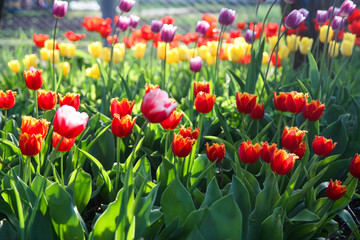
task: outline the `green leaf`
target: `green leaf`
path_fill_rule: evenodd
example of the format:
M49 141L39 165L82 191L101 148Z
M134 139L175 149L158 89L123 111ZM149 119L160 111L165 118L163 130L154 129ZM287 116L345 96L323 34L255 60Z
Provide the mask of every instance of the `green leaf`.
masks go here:
M234 72L230 69L228 69L228 70L233 78L234 79L235 79L237 83L238 83L241 90L243 93L245 90L245 85L244 83L239 76L237 76L235 72Z
M354 235L356 239L360 239L360 236L358 227L350 213L347 210L343 209L338 215L339 217L343 219L343 220L349 227Z
M18 239L17 236L16 232L12 225L5 219L0 221L0 236L6 236L6 239L9 240L14 240Z
M280 207L274 210L273 214L264 220L261 225L260 234L260 239L269 239L270 235L272 239L281 240L283 239L283 229L282 218L281 220L283 209Z
M312 212L307 209L304 209L300 211L300 212L290 219L292 221L309 222L311 222L319 220L320 218L319 216Z
M310 51L308 51L309 69L309 75L313 91L316 91L311 93L314 99L320 99L320 76L317 64L313 56Z
M83 169L79 168L77 169L71 173L69 182L68 187L72 189L74 196L75 203L80 213L82 212L88 203L90 199L92 191L92 178L90 174L86 173Z
M222 113L221 112L218 105L216 103L215 106L215 111L221 125L223 129L228 142L231 142L229 143L233 144L233 140L229 131L229 127L226 121L226 119Z
M106 130L107 129L104 133L100 132L100 134L97 134L98 136L92 145L91 148L87 147L86 151L88 152L101 162L105 170L110 170L113 165L115 157L115 145L114 136L107 126Z
M206 191L205 198L200 208L207 207L205 206L209 207L217 200L221 198L222 196L221 192L216 180L216 177L214 177L209 184Z

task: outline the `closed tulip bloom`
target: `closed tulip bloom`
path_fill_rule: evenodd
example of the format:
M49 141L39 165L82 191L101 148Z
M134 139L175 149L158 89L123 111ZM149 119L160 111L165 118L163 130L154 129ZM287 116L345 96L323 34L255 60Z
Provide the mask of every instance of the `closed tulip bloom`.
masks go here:
M236 12L237 11L225 8L222 8L220 12L219 18L218 20L221 25L227 25L227 26L232 24L235 18Z
M346 32L345 34L344 32L343 41L348 41L353 44L351 45L354 46L356 39L356 34L351 34L353 33Z
M335 182L331 181L333 180L331 179L329 184L326 190L326 194L328 198L334 201L338 200L342 197L343 197L347 190L345 185L341 185L341 181L339 180L335 180Z
M290 52L294 52L298 50L300 43L300 36L297 36L294 34L291 35L286 37L287 46Z
M97 79L101 77L99 68L97 64L93 64L91 68L87 68L85 73L86 75L86 76Z
M192 139L197 140L200 134L200 132L199 128L197 128L193 130L192 127L185 128L184 126L180 126L179 133L181 135L185 138L188 137Z
M172 48L174 49L170 49L167 53L167 57L166 62L168 64L172 64L177 63L181 60L179 58L179 53L177 48Z
M246 29L245 36L245 41L249 44L253 43L256 39L256 32L255 32L252 30L248 29L247 31Z
M210 84L206 82L194 82L194 97L196 97L197 96L199 92L210 93Z
M136 101L129 101L128 99L124 98L120 101L119 102L118 98L113 98L112 100L111 98L110 112L113 118L115 114L119 114L121 118L127 115L131 115L135 102Z
M306 19L309 14L309 11L307 9L303 8L299 9L299 11Z
M287 151L283 149L279 149L274 152L270 162L270 166L273 172L274 171L276 174L281 175L285 175L289 173L292 169L294 165L295 160L299 158L294 154L286 152Z
M74 57L76 53L76 45L71 43L68 43L67 46L67 55L68 53L67 57Z
M352 55L353 51L353 46L354 46L353 42L347 41L348 40L343 40L340 47L341 54L346 57L350 57Z
M164 24L161 31L161 41L167 43L168 43L172 42L175 36L175 34L177 29L178 28L172 25L173 24L167 25L169 24Z
M46 110L50 110L54 108L57 103L57 96L56 92L43 90L39 90L38 93L38 104L41 109Z
M237 92L236 95L236 102L237 108L240 113L248 114L252 112L255 106L256 102L257 95L250 94Z
M340 11L340 8L335 7L335 10L333 6L330 6L327 12L327 17L329 21L331 17L332 20L333 18L334 20L334 17L339 15ZM332 15L332 19L331 16L331 14Z
M110 48L106 47L103 47L101 51L101 57L104 62L109 62L111 57L111 52Z
M182 135L173 133L175 134L174 135L172 143L172 150L174 155L178 157L184 157L188 156L191 152L192 151L192 147L194 144L196 140L188 137L183 137Z
M278 56L280 60L282 60L287 59L290 53L289 48L285 45L284 45L280 47L278 52Z
M253 109L250 114L250 117L254 120L260 120L264 118L265 111L264 107L264 103L261 104L261 105L258 103L256 103Z
M190 70L195 73L200 72L200 71L202 67L202 60L200 56L196 56L198 57L191 58L190 61Z
M63 97L60 93L59 96L59 100L60 106L62 106L66 105L74 107L76 111L79 109L80 101L80 94L74 93L65 93L67 94Z
M205 35L210 27L210 25L207 21L201 20L202 21L198 21L196 27L196 31L195 29L196 33L198 33L200 35Z
M273 144L269 145L268 142L263 143L262 141L261 146L262 144L261 151L261 155L260 153L261 159L265 162L270 163L272 157L274 152L277 150L277 144L275 143L271 143Z
M312 146L313 150L316 155L325 157L326 156L330 154L337 144L338 143L333 143L332 139L327 139L321 136L315 136L314 141L313 139Z
M59 72L63 75L61 76L67 77L70 72L70 64L67 62L62 62L58 64L58 68Z
M31 67L35 68L36 67L38 63L38 59L36 54L32 54L28 55L25 55L25 59L24 57L23 62L24 64L26 69L30 69Z
M146 93L143 99L141 107L141 111L147 120L151 123L159 123L168 118L172 112L176 109L177 105L175 101L175 103L170 100L168 96L168 93L158 88L149 91Z
M303 130L299 130L297 127L293 127L289 128L290 127L286 126L283 131L282 136L282 146L289 150L294 150L299 147L299 146L303 139L307 131Z
M49 61L50 57L49 54L49 50L46 48L41 48L40 51L40 56L43 61Z
M101 56L102 48L102 44L99 42L94 42L89 45L88 46L88 52L95 58L97 58Z
M8 62L8 66L14 74L15 73L19 73L20 71L20 64L18 60L12 60Z
M270 53L274 49L275 52L278 48L279 44L278 45L275 49L276 44L278 41L278 36L273 36L268 38L269 45L269 49Z
M137 43L133 48L133 50L134 54L137 59L141 59L144 58L146 49L146 43Z
M333 20L332 19L331 28L336 32L337 32L341 31L344 27L344 20L343 18L339 16L335 16Z
M352 15L356 7L356 4L353 3L353 1L347 0L345 0L341 6L340 9L339 15L344 18L346 18Z
M349 172L355 177L359 179L360 179L360 155L358 154L356 154L353 158L350 165Z
M339 53L340 43L339 43L335 41L331 41L329 45L329 47L328 51L331 58L335 58L338 57Z
M63 57L66 57L68 54L67 49L68 51L67 44L68 43L59 43L58 46L60 51L60 55Z
M252 164L256 163L260 156L261 152L261 148L259 144L257 142L254 146L251 142L252 141L248 141L246 142L242 142L240 146L239 151L240 160L246 164Z
M115 114L113 119L112 122L111 129L114 136L122 138L126 137L131 133L137 117L136 117L132 119L130 115L127 115L121 118L119 114Z
M219 43L218 41L211 41L207 42L207 45L209 52L212 56L216 56L217 52L217 48Z
M40 134L43 139L46 137L50 123L44 119L37 119L30 116L23 116L22 118L21 131L22 133L35 134Z
M49 50L53 50L53 47L54 43L53 39L49 39L44 42L44 47ZM56 40L55 42L55 46L58 45Z
M182 45L178 47L179 59L181 61L185 61L189 60L189 50L187 46L186 45Z
M15 97L17 93L10 90L8 90L5 92L2 91L4 90L0 90L0 108L6 110L11 108L14 107L15 103Z
M206 56L206 60L208 65L210 66L214 66L216 63L216 57L217 59L216 55L213 55L208 52Z
M173 111L169 117L163 121L161 122L161 126L166 130L174 130L179 124L184 114L182 113L176 112L178 111Z
M77 112L75 108L71 106L65 105L61 107L56 111L56 112L53 123L53 128L54 132L55 132L66 138L75 138L83 132L88 122L89 117L86 113L82 112L84 113Z
M197 111L201 113L205 113L205 114L210 112L215 104L216 96L209 93L201 92L199 92L196 96L194 104Z
M285 112L288 111L285 102L286 104L287 95L286 93L280 92L278 96L277 97L276 92L273 92L274 103L275 107L277 110Z
M162 60L165 60L165 47L168 52L170 49L168 44L163 42L159 42L158 44L157 53L158 58Z
M285 100L286 108L286 109L292 113L298 113L302 112L303 108L303 105L306 104L307 98L308 95L303 93L299 93L295 91L291 91L293 92L287 93L286 102Z
M313 40L312 38L304 37L303 37L300 42L300 52L302 55L306 55L308 54L308 50L310 50L310 52L313 44Z
M37 47L42 48L44 47L45 41L49 39L49 35L41 34L39 34L33 33L33 40L35 44Z
M299 146L295 149L294 149L289 152L294 154L299 158L296 160L301 160L305 154L306 152L306 142L302 141L304 142L301 142Z
M121 16L120 15L119 20L116 27L117 29L123 32L125 32L130 25L130 18L123 16Z
M66 16L65 15L67 11L68 6L68 2L65 1L55 0L53 6L53 10L52 12L54 17L58 18L62 18Z
M113 62L116 63L120 63L122 60L124 56L118 48L114 48L113 51Z
M61 140L60 144L57 149L60 152L67 152L71 149L74 144L76 140L76 138L69 139L64 137L63 140L62 137L63 136L61 136L55 132L53 132L52 139L52 144L53 148L56 148L59 142L62 138L62 142Z
M119 9L123 12L129 12L132 8L136 2L135 0L121 0L120 4L119 5Z
M159 20L152 20L151 25L151 29L152 33L158 33L160 32L163 25L163 23Z
M325 23L328 19L328 14L326 10L317 10L316 19L317 23L321 25L325 24Z
M20 133L19 136L19 147L22 154L26 156L34 156L40 153L42 147L42 143L43 139L41 135L42 134L34 134L24 133Z
M131 15L129 16L130 20L130 27L134 29L136 28L140 20L140 17L139 17L135 15Z
M305 21L306 17L298 10L294 10L290 13L289 13L285 20L285 26L289 29L293 30L299 27L301 23Z
M206 143L206 154L208 158L211 162L216 162L214 161L221 162L225 156L225 145L226 144L222 143L220 145L216 143L213 143L211 147L209 147L209 143Z
M59 62L60 58L60 54L59 50L54 50L56 51L50 50L48 51L49 57L49 59L52 64L55 59L55 64L57 64ZM53 60L53 56L54 54L54 58Z
M203 59L201 60L206 60L207 56L207 55L209 52L209 50L207 46L205 45L202 46L198 48L199 56Z
M239 62L241 58L245 57L246 49L246 43L241 43L239 44L229 44L227 48L227 52L228 58L231 62Z
M318 100L313 100L309 103L305 103L303 109L302 114L304 118L310 121L315 121L319 120L323 113L325 108L325 105L323 104Z
M34 67L30 67L30 69L29 70L24 72L24 74L25 82L28 88L32 90L37 90L42 87L43 82L42 75L42 70L35 69Z
M263 52L262 63L262 65L266 65L269 61L269 54L267 52Z

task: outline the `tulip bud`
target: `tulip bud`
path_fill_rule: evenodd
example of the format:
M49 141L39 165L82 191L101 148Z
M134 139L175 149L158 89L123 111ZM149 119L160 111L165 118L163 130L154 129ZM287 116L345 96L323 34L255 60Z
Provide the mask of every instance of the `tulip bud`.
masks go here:
M120 15L119 20L116 27L117 29L123 32L125 32L130 25L130 18L123 16L121 16Z
M111 98L110 112L113 118L115 114L117 114L121 116L119 117L123 117L127 115L131 115L135 102L136 101L130 101L124 97L119 103L118 98L113 98L112 100Z
M209 143L206 143L206 154L208 158L211 162L216 162L214 161L221 162L225 156L225 145L226 144L222 143L220 145L216 143L213 143L211 147L209 147Z
M210 84L206 82L194 82L194 97L196 97L197 96L199 92L210 93Z
M315 121L319 120L323 113L325 108L325 105L323 104L318 100L314 101L314 100L309 103L310 104L305 103L303 109L302 114L304 118L310 121Z
M303 8L299 9L299 11L306 19L309 14L309 11L307 9Z
M195 29L196 33L198 33L200 35L205 35L210 27L210 25L207 21L201 20L202 21L198 21L196 27L196 31Z
M61 94L57 94L59 95L59 100L60 106L62 106L66 105L74 107L76 111L79 109L80 101L80 95L76 93L65 93L67 94L63 97Z
M180 157L184 157L188 156L191 152L192 151L192 147L194 144L196 140L188 137L183 137L182 135L173 133L175 134L174 135L172 143L172 150L175 156Z
M287 95L286 93L280 92L278 96L276 96L276 92L273 92L274 103L275 107L277 110L285 112L288 111L285 102L286 104Z
M129 12L132 8L136 2L135 0L121 0L120 4L119 5L119 9L123 12Z
M289 13L285 20L285 26L289 29L293 30L299 27L301 23L305 21L306 17L298 10L294 10L290 13Z
M248 29L247 31L246 29L245 37L245 41L249 44L253 43L256 39L256 32L252 30Z
M114 136L118 137L123 138L127 136L131 133L137 117L136 116L133 120L130 115L127 115L121 118L119 114L115 114L113 119L112 122L111 129L114 135Z
M152 33L158 33L160 32L163 25L163 23L159 20L152 20L151 25L151 29Z
M76 45L71 43L70 43L68 44L67 45L67 55L68 53L67 57L74 57L76 53Z
M332 150L334 149L337 144L338 143L333 143L332 139L327 139L321 136L315 136L314 141L313 139L312 146L313 150L316 155L325 157L325 156L329 155Z
M0 91L0 108L5 110L10 109L15 106L15 97L17 93L10 90L7 90L6 93L1 90Z
M281 60L287 59L289 55L290 52L288 47L285 45L284 45L280 47L278 53L278 58Z
M265 162L270 163L272 157L274 152L277 150L277 144L275 143L270 144L272 145L268 145L268 142L263 143L262 141L261 146L262 144L261 151L261 159Z
M341 181L337 180L336 179L334 183L332 180L333 179L331 179L329 184L326 190L326 194L328 198L334 201L335 201L341 198L347 191L346 187L345 185L341 185Z
M20 64L18 60L13 60L8 62L8 66L11 70L13 73L19 73L20 71Z
M353 3L353 1L347 0L345 0L341 6L340 9L339 15L344 18L346 18L352 15L356 7L356 4Z
M257 95L250 94L237 92L236 95L236 102L237 108L240 113L248 114L252 112L255 106L256 102Z
M40 109L46 110L50 110L54 108L57 103L57 97L56 92L51 91L39 90L38 93L38 104Z
M19 147L22 154L26 156L34 156L40 153L42 147L42 143L43 139L41 135L42 134L36 134L20 133L19 136Z
M129 16L130 20L130 27L134 29L136 28L140 20L140 17L139 17L135 15L131 15Z
M360 155L358 154L356 154L353 158L350 165L349 172L355 177L359 179L360 179Z
M24 57L23 62L24 64L26 69L30 69L31 67L36 68L36 67L38 63L37 55L35 54L31 54L29 55L25 55L25 59Z
M50 57L49 54L49 50L46 48L41 48L40 51L40 55L42 60L45 61L49 61Z
M216 56L217 54L217 50L219 42L217 41L208 41L207 44L208 49L209 53L213 56Z
M295 92L297 91L293 91L289 93L287 93L286 101L285 102L286 108L289 112L294 113L298 113L302 112L303 108L303 105L306 104L308 94L301 93Z
M265 111L264 107L264 103L261 104L263 105L261 105L257 103L256 103L253 110L251 111L250 116L253 120L260 120L264 118Z
M63 76L66 77L70 72L70 64L67 62L62 62L58 64L58 69Z
M246 164L252 164L256 163L260 156L261 152L261 148L259 144L257 142L254 146L249 140L246 142L242 142L240 146L239 151L240 160Z
M54 43L53 39L49 39L44 42L44 47L49 50L53 50L53 47ZM55 42L55 46L58 45L56 40Z
M328 12L325 10L317 10L316 20L318 24L322 25L325 24L325 23L328 19Z
M204 45L198 48L198 50L199 56L203 59L201 60L206 60L207 56L207 55L209 52L209 50L207 46L205 45Z
M68 51L67 44L68 43L59 43L58 46L60 51L60 55L63 57L66 57L68 54L67 49Z
M298 148L304 137L306 132L308 131L303 130L299 130L297 127L293 127L289 128L290 127L286 126L283 131L282 136L282 144L285 148L290 150L294 150L297 148Z
M219 18L218 20L221 25L231 25L233 22L235 18L236 12L237 11L225 8L222 8L220 13Z
M270 166L272 170L273 171L277 174L281 175L285 175L289 173L292 169L294 165L295 160L299 157L294 154L286 152L284 149L279 149L274 152L270 162Z
M190 60L190 70L195 73L200 72L200 71L202 67L202 60L200 56L196 56L198 57L192 58Z
M217 59L216 55L213 55L208 52L206 56L206 60L208 65L210 66L214 66L216 63L216 57Z
M196 96L194 104L197 111L201 113L209 113L212 109L215 103L216 97L216 96L209 93L201 92L199 92Z
M68 6L68 2L65 1L55 0L53 6L53 10L52 12L54 17L58 18L62 18L66 16L65 15L67 11Z
M328 51L331 58L335 58L338 57L339 53L340 43L339 43L335 41L331 41L329 45L329 47Z
M161 126L166 130L173 130L177 127L181 120L183 115L185 114L181 113L180 113L176 111L173 111L167 119L166 119L161 122Z
M99 68L97 64L93 64L91 68L87 68L85 73L86 75L86 76L97 79L100 78L100 72Z
M164 43L169 43L173 41L177 28L178 27L176 27L172 25L164 24L161 31L161 41L166 42Z
M332 22L331 27L335 32L339 32L344 28L345 22L344 24L344 20L343 18L339 16L335 16Z
M57 151L62 152L67 152L71 149L74 144L76 140L76 138L69 139L64 137L63 139L58 133L54 132L53 131L52 140L52 144L53 148L56 148L60 140L62 139L61 143L60 144L57 149Z
M181 127L180 125L179 134L185 138L189 137L191 139L197 140L200 134L200 132L199 128L197 128L193 131L191 127L186 128L182 126Z
M181 61L185 61L189 60L189 50L187 46L186 45L182 45L178 47L178 53L180 62Z
M42 74L42 70L35 69L34 67L30 67L30 69L29 70L24 72L24 74L25 82L28 88L32 90L37 90L41 87L43 83Z

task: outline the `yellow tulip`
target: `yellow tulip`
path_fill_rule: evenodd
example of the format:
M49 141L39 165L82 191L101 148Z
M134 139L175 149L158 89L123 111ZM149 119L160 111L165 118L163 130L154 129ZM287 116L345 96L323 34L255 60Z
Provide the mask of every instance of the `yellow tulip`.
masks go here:
M336 43L335 41L331 41L329 45L329 53L331 58L336 58L338 56L339 52L340 43Z
M139 59L140 59L144 58L146 50L146 45L147 47L146 43L137 43L133 48L134 53L136 58Z
M114 45L114 49L118 49L120 51L118 51L120 58L124 58L125 54L125 44L123 43L117 43Z
M87 68L86 71L86 76L93 78L100 78L100 71L97 64L94 64L91 68Z
M59 62L60 56L59 50L55 50L55 53L53 53L53 50L49 50L48 52L50 61L52 64L54 59L55 61L55 65L56 64ZM55 54L55 59L54 58L53 54L54 56Z
M42 60L44 61L48 61L49 59L49 50L46 48L41 48L40 51L40 55Z
M121 56L121 52L118 48L114 48L113 53L113 63L119 63L121 62L123 57Z
M158 45L157 51L157 55L159 59L164 60L165 58L165 45L167 49L167 54L169 51L169 45L167 43L163 42L159 42Z
M167 52L167 56L166 63L169 64L178 63L179 61L179 53L177 48L173 48L175 49L172 49Z
M319 35L320 42L325 43L326 38L328 29L328 26L327 25L323 25L322 27L321 25L320 32L320 37ZM327 41L330 42L333 37L334 32L331 27L330 27L328 35L328 37Z
M97 58L101 56L102 50L102 44L99 42L94 42L89 45L88 46L88 52L95 58Z
M209 50L207 46L203 45L198 49L199 55L202 59L202 60L206 60L207 59L207 55L209 52Z
M267 52L263 52L262 65L266 65L269 61L269 54Z
M244 38L245 37L239 37L234 39L234 44L238 44L245 43L246 42Z
M206 60L208 65L212 66L215 65L216 61L216 54L214 57L209 51L207 54Z
M37 56L36 54L31 54L29 55L25 55L25 59L24 57L23 62L24 64L26 69L30 69L28 68L32 67L36 68L37 64L38 61Z
M272 52L278 40L278 36L273 36L268 38L269 46L269 51ZM277 48L273 51L277 51L278 50L278 46ZM280 42L278 45L279 47Z
M188 49L188 56L189 58L188 59L198 56L197 51L199 49Z
M279 60L287 59L289 55L290 52L288 47L284 45L279 48L278 57L281 59Z
M49 50L53 50L53 40L51 39L49 39L44 42L44 47ZM55 40L55 45L57 43Z
M245 50L244 45L243 43L241 44L229 44L228 49L227 47L228 52L227 53L228 55L228 59L233 62L239 62L240 59L245 56L245 54L246 48Z
M212 56L216 56L217 53L218 41L211 41L207 42L208 49L210 53Z
M356 35L348 32L346 32L345 34L344 32L343 41L350 41L348 42L352 43L353 48L354 47L356 39Z
M353 51L353 49L354 45L352 41L350 41L343 39L343 40L340 47L341 54L346 57L350 57L352 55Z
M286 37L287 46L290 52L293 52L298 50L300 42L300 36L297 36L294 34L291 35Z
M67 57L74 57L76 53L76 46L74 44L70 43L68 44L67 45Z
M180 61L185 61L189 60L189 49L186 45L182 45L178 48L179 56Z
M104 47L103 49L102 47L101 53L101 57L104 62L109 62L111 57L111 52L110 48Z
M300 47L299 45L300 51L300 53L304 55L307 55L309 49L310 51L311 49L313 44L313 40L312 38L304 37L303 37L300 42Z
M8 66L11 70L11 71L15 73L19 73L20 69L20 64L18 60L12 60L8 62Z
M222 60L223 58L228 59L229 57L228 52L229 46L232 44L227 43L223 43L222 46L223 51L222 55L223 53L222 58L223 56Z
M66 77L69 74L70 70L70 64L67 62L60 62L58 65L58 69L61 73L62 70L62 75Z
M60 55L63 57L66 57L68 54L68 47L67 43L59 43L58 46L60 51Z

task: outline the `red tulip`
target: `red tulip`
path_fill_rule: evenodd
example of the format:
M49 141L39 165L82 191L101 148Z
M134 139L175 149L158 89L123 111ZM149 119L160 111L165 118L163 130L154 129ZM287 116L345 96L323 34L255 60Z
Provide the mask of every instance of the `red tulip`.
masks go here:
M185 138L188 137L192 139L197 140L200 134L200 132L199 128L197 128L193 131L191 127L186 128L182 126L180 126L179 133L181 135Z
M272 145L268 145L268 142L264 142L266 143L262 143L261 152L261 159L265 162L270 163L272 157L274 152L277 150L277 144L275 143L270 144Z
M247 94L249 93L243 93L237 92L236 95L236 102L237 108L240 113L243 113L248 114L252 112L255 106L256 102L257 95Z
M146 82L145 87L145 93L148 93L150 90L159 89L159 85L147 84Z
M306 152L306 142L302 141L304 142L301 142L299 146L297 146L299 147L295 149L290 151L290 153L292 153L296 155L297 157L298 155L298 160L301 160L305 154Z
M41 109L46 110L50 110L54 108L57 103L57 97L56 92L51 91L39 90L38 93L38 104Z
M225 144L223 143L220 144L214 143L213 144L210 148L209 145L209 143L206 143L206 153L208 158L211 162L218 161L216 162L221 162L225 156Z
M306 104L307 96L307 94L299 93L295 91L291 91L293 92L287 93L286 101L285 102L286 108L289 112L294 113L299 113L302 111L304 103L305 104Z
M210 93L210 84L206 82L194 82L194 97L196 97L199 92Z
M136 117L132 119L130 115L125 115L127 116L122 117L118 114L115 114L113 119L112 122L111 129L114 135L117 137L123 138L127 136L132 132L133 128L134 125L137 118L138 117Z
M76 111L79 109L80 103L80 95L76 93L65 93L67 94L63 97L60 93L59 96L59 102L60 106L62 106L66 105L74 107Z
M34 156L38 154L41 150L42 146L42 143L43 139L41 134L31 134L24 132L26 133L20 133L19 136L19 147L23 155L28 156Z
M328 198L334 201L335 201L341 198L347 191L346 187L345 185L341 185L341 181L339 180L335 180L335 182L331 181L333 180L331 179L329 184L326 190L326 194Z
M194 105L195 103L195 107L199 113L209 113L212 109L215 103L216 97L216 96L209 93L199 92L196 97L195 100Z
M285 112L288 111L286 107L285 101L286 103L287 94L282 92L280 92L278 96L276 96L276 92L273 92L274 99L274 103L275 107L277 110Z
M170 16L167 16L160 19L160 21L164 24L169 24L167 25L172 24L172 26L175 22L175 19L174 18Z
M30 116L24 116L22 117L21 132L23 133L27 133L30 135L36 135L40 134L43 139L46 137L50 123L44 119L36 119Z
M65 33L65 37L70 41L78 41L86 37L86 34L75 34L74 32L70 31L69 31Z
M0 91L0 108L6 110L11 108L14 107L15 103L15 97L17 93L10 90L7 90L6 93L1 90Z
M181 113L180 113L176 111L173 111L169 117L161 122L161 126L166 130L173 130L177 127L181 120L183 115L185 114Z
M256 163L260 156L261 152L261 148L259 144L257 142L254 146L249 140L246 142L242 142L240 146L239 151L240 160L246 164L252 164Z
M282 144L285 148L290 150L294 150L299 147L300 144L307 131L303 130L299 130L297 127L293 127L289 128L290 127L286 126L282 134Z
M49 39L49 35L39 34L33 33L33 40L37 47L42 48L44 47L45 43L45 41Z
M279 149L274 152L270 162L270 166L272 170L276 173L280 175L285 175L289 173L292 169L294 165L295 160L299 157L294 154L286 152L284 149Z
M254 120L260 120L264 118L265 111L264 107L264 103L261 104L263 105L259 105L257 102L254 108L250 114L250 117Z
M32 90L37 90L42 87L43 82L42 75L42 70L35 69L34 67L30 67L30 69L26 71L24 71L24 74L25 82L28 88Z
M350 165L349 172L355 177L359 179L360 179L360 155L358 154L356 154L353 158L351 163Z
M75 138L82 133L84 129L85 129L89 118L87 114L83 112L84 113L77 112L75 108L71 106L65 105L61 107L56 111L56 112L53 123L53 128L55 132L66 138Z
M71 149L75 142L76 138L69 139L64 137L59 145L57 150L61 152L67 152ZM58 144L62 137L63 136L61 136L55 132L53 132L52 139L52 144L53 148L56 148Z
M329 155L332 150L334 149L337 144L338 143L333 143L332 139L327 139L321 136L315 136L314 141L313 139L312 146L313 150L316 155L325 157L325 156Z
M170 101L169 96L168 98L168 93L158 88L156 89L150 90L150 91L146 93L143 99L141 107L141 111L148 121L152 123L159 123L168 118L172 112L176 109L177 104Z
M312 101L308 104L304 104L302 112L302 114L304 118L309 120L310 121L315 121L319 120L323 113L325 108L325 105L323 104L318 100L314 101Z
M127 115L131 115L133 107L134 107L135 101L130 101L124 97L119 103L118 98L113 98L112 100L111 98L110 112L113 118L115 114L119 114L121 118Z
M147 41L152 40L154 36L154 35L151 29L151 26L147 25L143 25L140 29L141 33L141 37Z
M191 138L187 137L184 138L182 135L173 133L175 134L174 135L172 143L172 150L175 156L181 157L185 157L189 155L190 154L192 150L192 146L193 146L196 140Z

